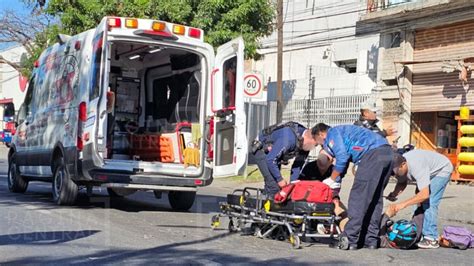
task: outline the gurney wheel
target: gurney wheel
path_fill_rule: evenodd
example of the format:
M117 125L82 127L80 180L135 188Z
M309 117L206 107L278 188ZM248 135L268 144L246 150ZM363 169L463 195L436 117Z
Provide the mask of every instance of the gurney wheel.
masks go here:
M289 236L289 240L291 244L294 249L299 249L301 247L301 243L300 238L298 235L292 234Z
M228 229L230 233L234 233L238 231L238 229L234 224L233 220L231 220L233 219L229 220Z

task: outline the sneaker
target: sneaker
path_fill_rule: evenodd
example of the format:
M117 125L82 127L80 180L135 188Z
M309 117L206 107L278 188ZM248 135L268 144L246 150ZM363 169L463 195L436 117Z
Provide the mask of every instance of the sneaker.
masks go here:
M437 240L433 240L425 237L424 236L417 245L419 248L426 249L434 249L439 248L439 244Z

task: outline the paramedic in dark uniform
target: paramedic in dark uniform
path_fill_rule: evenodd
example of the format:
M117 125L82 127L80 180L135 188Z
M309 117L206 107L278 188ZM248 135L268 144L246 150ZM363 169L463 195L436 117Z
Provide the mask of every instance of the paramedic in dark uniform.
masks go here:
M380 221L383 205L383 191L388 182L389 178L393 171L392 166L392 161L394 157L393 152L386 139L379 135L367 129L353 125L347 125L337 126L332 128L325 124L319 123L313 129L312 134L315 136L317 143L323 145L324 150L334 157L336 162L331 176L323 181L332 188L337 185L336 178L346 171L347 166L350 161L358 165L358 169L355 175L353 184L348 201L348 212L349 220L339 240L338 247L342 249L356 249L360 246L364 245L369 248L378 248L379 242L379 236Z
M301 170L309 153L316 145L315 140L311 133L311 130L297 123L290 122L285 124L273 126L262 130L258 138L252 145L252 149L257 165L264 178L264 190L265 194L271 197L280 191L280 189L288 184L280 172L281 164L287 164L290 159L295 158L291 170L291 174L290 181L294 181L298 179Z

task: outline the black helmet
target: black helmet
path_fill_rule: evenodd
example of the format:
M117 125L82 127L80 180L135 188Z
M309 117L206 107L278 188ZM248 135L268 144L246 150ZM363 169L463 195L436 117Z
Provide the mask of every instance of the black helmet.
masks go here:
M393 224L393 226L389 228L387 234L390 245L395 248L408 249L414 245L417 239L417 227L415 223L405 220L399 220Z

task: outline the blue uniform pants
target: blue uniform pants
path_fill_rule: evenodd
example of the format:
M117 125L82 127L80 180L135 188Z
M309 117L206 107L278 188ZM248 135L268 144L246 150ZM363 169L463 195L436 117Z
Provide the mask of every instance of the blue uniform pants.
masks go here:
M269 171L266 157L266 153L261 149L254 154L257 165L261 173L264 178L264 193L269 196L273 197L274 195L280 191L280 189L277 182Z
M345 228L344 233L347 237L350 245L355 246L372 245L378 245L379 239L380 222L383 206L383 191L387 184L392 171L392 165L393 153L390 146L385 145L370 151L364 155L359 164L350 193L348 204L348 212L349 220Z

